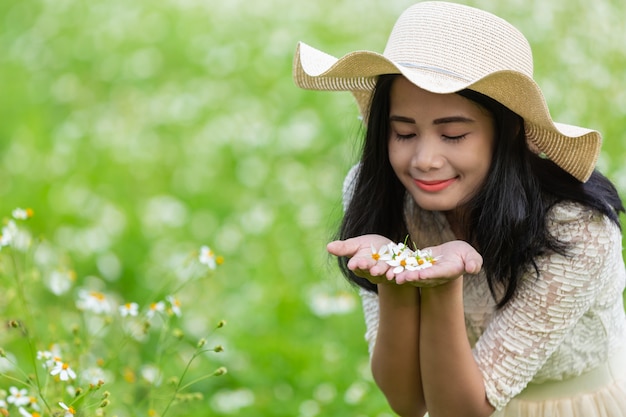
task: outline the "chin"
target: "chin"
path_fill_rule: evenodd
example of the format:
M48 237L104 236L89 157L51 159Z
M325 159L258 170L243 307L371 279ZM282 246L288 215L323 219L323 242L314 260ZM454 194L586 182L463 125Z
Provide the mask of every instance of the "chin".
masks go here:
M444 212L454 210L457 206L457 204L447 204L446 202L442 202L440 198L434 197L431 199L417 198L413 197L415 203L421 208L425 210L432 211L437 211ZM432 201L434 200L440 200L438 201Z

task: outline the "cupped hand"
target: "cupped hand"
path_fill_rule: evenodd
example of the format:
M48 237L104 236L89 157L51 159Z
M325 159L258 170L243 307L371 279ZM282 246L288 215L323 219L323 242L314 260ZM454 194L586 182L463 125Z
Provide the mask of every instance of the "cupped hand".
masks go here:
M430 287L444 284L451 281L455 280L465 274L475 274L481 271L483 261L482 256L467 242L458 240L448 242L434 247L428 248L437 261L430 267L415 271L411 271L405 270L395 275L395 280L397 284L409 283L415 286L424 287Z
M393 278L392 268L384 261L375 259L373 255L373 250L377 251L382 247L391 242L391 240L380 235L370 234L344 240L339 240L331 242L327 245L328 252L339 257L349 257L347 267L351 270L358 276L366 279L375 284L387 282Z

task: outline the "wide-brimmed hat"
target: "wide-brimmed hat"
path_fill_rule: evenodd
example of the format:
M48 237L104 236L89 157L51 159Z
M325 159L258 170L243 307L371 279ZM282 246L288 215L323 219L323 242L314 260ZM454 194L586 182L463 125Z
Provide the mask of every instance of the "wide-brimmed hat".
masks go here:
M593 171L600 151L601 137L597 131L554 122L551 117L544 96L533 78L533 60L530 46L523 34L508 22L490 13L471 7L447 2L429 1L415 4L402 13L392 30L383 54L366 50L349 53L338 59L302 42L298 44L294 60L293 75L296 85L305 89L332 91L350 91L356 98L361 113L366 120L369 110L369 101L378 76L382 74L400 74L422 89L435 93L453 93L465 89L475 90L496 100L524 118L527 139L531 148L551 160L580 181L585 182Z

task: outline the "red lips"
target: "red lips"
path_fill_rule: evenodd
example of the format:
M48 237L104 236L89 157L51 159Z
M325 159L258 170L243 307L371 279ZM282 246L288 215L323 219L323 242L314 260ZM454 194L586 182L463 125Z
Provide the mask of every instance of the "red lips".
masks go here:
M416 186L422 190L428 192L437 192L441 191L445 189L449 186L456 181L456 178L457 177L445 180L433 180L429 181L421 180L414 179Z

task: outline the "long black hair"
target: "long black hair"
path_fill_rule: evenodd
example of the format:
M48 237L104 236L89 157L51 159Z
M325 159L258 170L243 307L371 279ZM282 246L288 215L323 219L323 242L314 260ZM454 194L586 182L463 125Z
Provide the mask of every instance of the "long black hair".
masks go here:
M619 213L625 209L614 185L598 171L594 171L586 183L581 182L549 160L541 157L530 150L525 137L523 119L500 103L474 90L463 90L458 94L477 103L492 114L495 124L495 141L491 165L484 184L466 204L463 217L464 234L483 256L483 265L491 292L499 307L503 306L513 297L523 274L532 268L538 273L535 260L538 256L552 252L566 254L567 246L548 233L545 216L554 204L566 200L577 202L598 211L619 226ZM378 80L372 96L358 174L355 180L353 195L347 208L339 232L339 238L344 239L370 233L380 234L394 241L403 241L408 234L404 213L406 190L396 176L389 161L388 144L390 129L389 119L391 86L397 75L381 75ZM339 258L340 268L348 280L370 291L377 291L376 285L356 275L347 268L347 258ZM498 300L496 287L503 289Z

